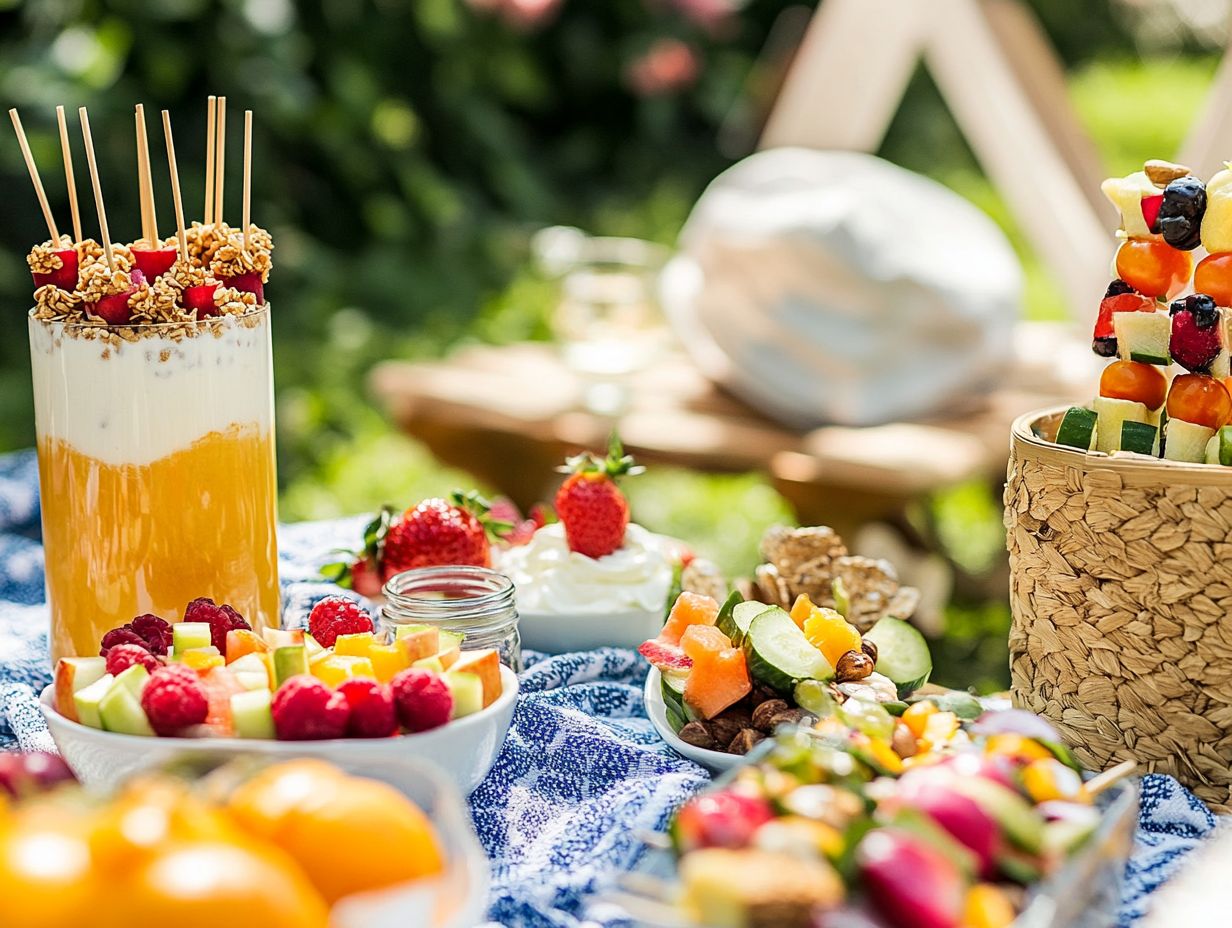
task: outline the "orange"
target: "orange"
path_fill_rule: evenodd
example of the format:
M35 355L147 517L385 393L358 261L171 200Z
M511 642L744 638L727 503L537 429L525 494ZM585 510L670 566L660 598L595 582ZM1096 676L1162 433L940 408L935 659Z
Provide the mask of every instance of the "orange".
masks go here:
M832 609L814 607L810 616L802 625L805 636L811 644L823 653L832 668L836 668L839 660L846 652L853 650L859 652L861 648L861 636L858 630L846 621L840 613Z
M389 886L437 874L445 867L435 830L422 811L394 788L376 781L349 776L320 761L301 760L269 767L236 789L228 804L232 817L242 829L283 849L300 865L318 891L331 904L350 894Z
M129 925L159 925L180 928L328 928L328 907L293 861L277 849L252 842L240 843L216 840L172 841L133 870L122 883L123 901L116 901L125 909Z
M90 851L81 828L59 815L32 814L15 816L0 827L0 923L7 928L78 928L82 925L95 924L92 901L96 898L98 888L91 869Z

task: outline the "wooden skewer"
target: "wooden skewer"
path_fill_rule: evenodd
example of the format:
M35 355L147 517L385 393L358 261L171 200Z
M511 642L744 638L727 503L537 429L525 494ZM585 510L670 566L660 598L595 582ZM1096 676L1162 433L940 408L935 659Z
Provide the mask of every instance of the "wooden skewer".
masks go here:
M74 244L79 244L83 239L79 208L75 186L75 179L64 105L56 106L56 111L60 137L73 228Z
M87 110L84 106L79 108L79 113L85 146L87 159L100 227L104 252L109 271L114 273L115 269L114 259L105 210Z
M244 154L242 208L243 250L247 253L250 243L250 234L251 160L252 122L252 110L245 110L244 121Z
M174 208L176 218L180 260L186 268L188 264L188 250L184 214L169 110L162 110L162 117L171 183Z
M215 157L215 194L213 214L213 221L216 225L223 222L224 185L225 177L225 147L226 125L226 96L219 96L217 100L217 149Z
M203 217L203 224L210 225L213 221L214 199L214 161L216 146L216 124L217 98L211 94L207 99L206 167L205 186L205 201Z
M60 236L35 163L18 112L16 108L11 108L9 112L32 182L50 234L53 247L58 248L60 243Z
M157 230L156 208L153 195L151 167L143 104L137 103L135 114L141 217L143 238L151 249L157 249L162 245Z
M1126 760L1094 776L1083 785L1090 796L1094 796L1121 780L1134 774L1137 768L1136 762L1132 760Z

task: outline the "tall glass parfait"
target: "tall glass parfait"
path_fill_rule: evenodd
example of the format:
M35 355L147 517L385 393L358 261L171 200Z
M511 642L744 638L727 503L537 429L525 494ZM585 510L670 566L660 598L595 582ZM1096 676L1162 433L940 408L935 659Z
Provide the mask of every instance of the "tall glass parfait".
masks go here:
M233 606L255 627L278 624L279 604L276 539L276 490L270 321L268 304L245 314L188 322L133 325L114 330L98 324L29 320L52 659L75 654L97 654L103 633L145 612L178 621L187 603L202 595Z

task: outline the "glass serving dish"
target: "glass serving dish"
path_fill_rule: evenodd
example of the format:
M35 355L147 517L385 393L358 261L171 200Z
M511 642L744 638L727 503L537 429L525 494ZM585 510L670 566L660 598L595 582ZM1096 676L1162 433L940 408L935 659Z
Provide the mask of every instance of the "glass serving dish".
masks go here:
M1101 812L1101 821L1089 840L1059 870L1027 890L1025 905L1010 928L1111 928L1117 922L1126 862L1133 844L1138 808L1138 782L1136 778L1121 780L1101 792L1095 801ZM676 857L667 846L665 834L645 835L647 849L636 868L619 881L618 889L605 895L605 901L623 909L634 925L643 928L719 928L694 921L676 904ZM725 786L735 780L741 769L757 763L774 749L773 738L757 747L736 768L715 779L712 789Z

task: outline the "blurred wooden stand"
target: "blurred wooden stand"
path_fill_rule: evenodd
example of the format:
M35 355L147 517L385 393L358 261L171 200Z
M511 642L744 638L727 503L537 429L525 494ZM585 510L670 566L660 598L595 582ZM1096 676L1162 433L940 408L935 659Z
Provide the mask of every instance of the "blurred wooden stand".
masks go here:
M463 349L446 360L416 363L389 361L375 368L369 381L375 394L404 432L425 443L440 460L471 472L524 507L548 497L555 486L554 467L578 448L601 448L614 425L630 451L645 461L715 472L763 471L794 508L803 524L826 523L847 535L869 520L899 521L910 505L941 489L975 478L1003 484L1008 444L1008 422L1023 412L1090 394L1097 371L1085 363L1090 351L1071 343L1074 377L1063 380L1056 371L1067 328L1054 323L1023 326L1014 369L973 408L954 411L950 416L868 428L823 427L803 434L778 425L708 382L683 355L674 354L630 379L628 409L615 421L582 409L585 383L566 366L553 346L537 343Z
M1017 218L1025 235L1061 285L1073 317L1088 324L1093 318L1106 278L1114 215L1098 191L1103 172L1093 145L1078 121L1067 96L1063 69L1037 20L1023 3L1007 0L824 0L812 21L763 133L761 147L796 146L876 152L918 63L923 59L957 122L984 169Z

